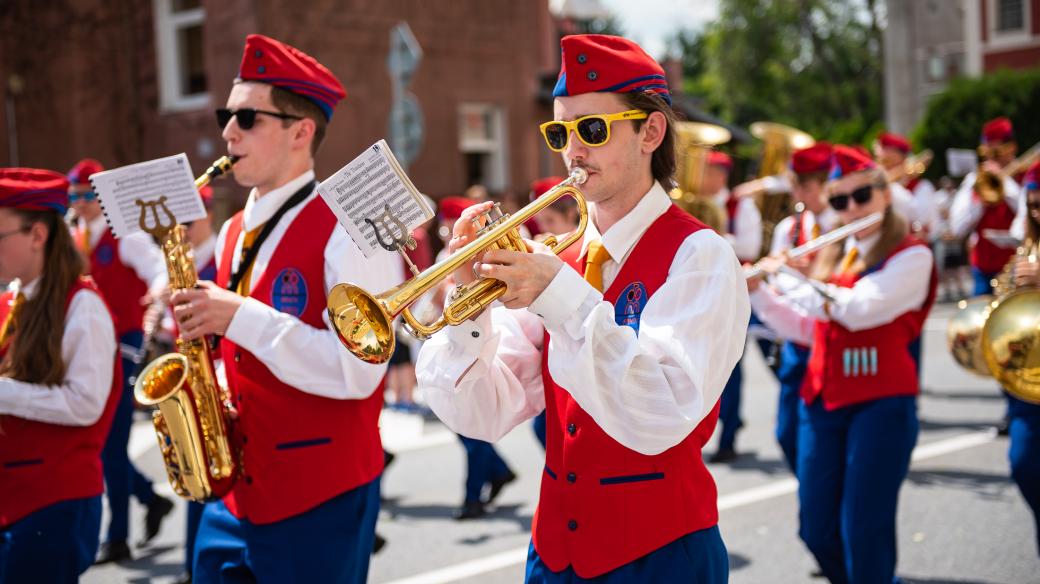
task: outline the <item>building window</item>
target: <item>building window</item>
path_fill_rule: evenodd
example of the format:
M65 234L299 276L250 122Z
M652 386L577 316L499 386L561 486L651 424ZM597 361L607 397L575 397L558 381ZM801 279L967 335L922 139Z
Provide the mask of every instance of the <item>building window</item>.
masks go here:
M160 90L160 106L163 111L181 111L198 109L208 106L209 100L203 39L203 29L205 13L200 0L153 0Z
M463 103L459 105L458 115L459 129L459 150L463 155L466 186L481 184L491 191L504 191L508 183L506 141L505 137L504 116L502 108L488 104Z
M1020 31L1024 28L1024 0L997 0L996 30L1001 32Z

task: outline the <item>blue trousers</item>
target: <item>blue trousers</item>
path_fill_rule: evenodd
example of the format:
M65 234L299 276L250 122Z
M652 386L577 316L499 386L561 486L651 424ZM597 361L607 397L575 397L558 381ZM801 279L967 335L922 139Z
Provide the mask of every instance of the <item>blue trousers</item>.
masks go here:
M915 397L884 398L827 412L819 399L800 410L798 467L801 537L815 557L825 576L834 584L895 583L896 551L896 518L899 489L908 472L911 454L916 442L919 428Z
M532 420L532 429L536 437L542 446L544 451L546 444L546 414L544 410Z
M202 515L206 504L199 503L192 501L187 501L187 510L185 544L185 569L188 573L192 571L194 555L195 542Z
M992 279L997 276L997 273L984 273L977 268L973 266L971 268L971 273L973 281L973 296L978 296L993 293L993 288L991 284Z
M1038 540L1038 552L1040 552L1040 405L1028 403L1009 396L1011 403L1009 433L1010 442L1009 455L1012 477L1032 511Z
M684 536L640 558L597 577L585 578L578 576L570 566L560 572L553 572L542 562L532 543L529 547L525 578L526 584L559 584L582 583L615 584L673 582L684 582L700 584L725 584L728 580L729 570L728 555L717 525Z
M719 421L720 435L718 446L719 450L734 449L736 433L743 424L740 418L740 407L742 388L742 358L735 366L723 390L720 401Z
M379 477L303 513L274 523L258 525L233 516L222 501L206 504L196 538L193 580L195 584L295 583L360 584L366 582L379 506Z
M111 516L107 531L107 541L112 542L128 540L129 502L131 494L146 506L154 496L151 482L135 468L129 458L127 449L134 409L133 388L128 379L136 374L137 365L124 354L122 361L123 375L123 389L113 419L111 428L102 452L102 461L106 490ZM144 334L140 331L131 331L121 336L119 340L121 346L129 348L140 348Z
M786 461L793 473L797 474L797 464L799 411L801 403L800 390L807 368L809 356L809 349L788 341L783 344L780 356L780 365L777 373L780 384L779 399L775 434Z
M98 549L102 507L100 496L59 502L34 512L0 531L0 584L74 584L93 562Z
M511 472L508 466L495 449L491 443L458 435L466 451L467 469L465 484L465 503L482 501L481 495L484 485L495 479L501 478Z

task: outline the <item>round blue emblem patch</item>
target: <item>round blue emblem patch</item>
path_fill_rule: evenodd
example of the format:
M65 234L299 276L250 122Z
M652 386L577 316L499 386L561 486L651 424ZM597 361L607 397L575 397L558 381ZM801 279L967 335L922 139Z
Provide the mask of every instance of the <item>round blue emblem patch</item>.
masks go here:
M308 295L306 283L301 272L294 268L286 268L278 273L272 285L271 298L271 305L278 311L298 317L303 313L307 305Z
M618 325L623 325L632 327L638 333L641 313L647 302L648 296L645 286L642 282L633 282L626 286L619 295L615 303L615 320Z
M97 260L100 264L106 266L112 263L115 255L111 245L107 243L100 243L95 251Z

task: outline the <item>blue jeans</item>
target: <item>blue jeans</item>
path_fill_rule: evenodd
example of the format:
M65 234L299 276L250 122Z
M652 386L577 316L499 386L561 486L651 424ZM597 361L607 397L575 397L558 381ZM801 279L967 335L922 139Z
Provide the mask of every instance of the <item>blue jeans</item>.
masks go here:
M102 506L100 496L62 501L36 511L0 531L0 584L18 584L31 582L35 584L74 584L93 562L98 548Z
M1011 468L1011 475L1021 492L1032 512L1038 539L1038 551L1040 551L1040 405L1028 403L1009 396L1011 401L1009 433L1010 442L1008 454Z
M640 558L594 578L582 578L569 566L560 572L553 572L542 562L532 543L529 548L525 577L526 584L559 584L582 583L613 584L672 582L686 582L700 584L726 584L729 574L728 554L717 526L688 534Z
M465 484L465 502L479 502L484 485L495 479L499 479L511 473L509 467L497 452L491 443L458 435L466 451L467 469Z
M820 399L808 406L803 403L800 412L798 468L801 537L815 557L825 576L834 584L886 583L895 581L896 553L896 518L899 489L908 472L911 454L916 443L919 427L914 396L883 398L826 412Z
M984 273L972 265L971 272L973 280L973 296L978 296L993 293L993 288L991 284L992 279L997 276L997 273Z
M106 490L111 516L107 531L107 541L112 542L124 541L128 540L129 502L131 493L142 504L147 505L155 496L151 482L136 469L129 458L127 449L134 409L133 388L129 381L136 373L138 367L125 353L122 360L123 376L123 388L102 453L102 461ZM119 340L121 347L132 348L139 348L143 341L143 333L139 331L131 331L122 335Z
M737 432L742 425L740 417L740 409L742 386L742 358L735 366L725 386L720 399L719 423L720 433L718 450L733 449L735 445L735 439Z
M362 584L366 582L379 506L379 477L371 482L346 492L306 512L269 524L254 524L247 520L234 517L222 501L205 505L196 540L193 579L194 584L238 584L300 582L338 584Z
M786 461L793 473L797 474L799 411L801 402L800 390L807 368L809 356L809 349L788 341L782 347L780 357L780 365L777 373L780 385L775 435Z

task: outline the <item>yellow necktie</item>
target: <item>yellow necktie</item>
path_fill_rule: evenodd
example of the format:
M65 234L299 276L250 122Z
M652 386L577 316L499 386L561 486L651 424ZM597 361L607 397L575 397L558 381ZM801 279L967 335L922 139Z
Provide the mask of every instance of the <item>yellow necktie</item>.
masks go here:
M599 291L603 292L602 264L612 258L609 253L600 240L596 240L588 244L584 275L584 279Z
M817 239L820 235L820 228L819 224L814 224L812 228L812 239Z
M263 227L263 224L245 233L240 256L240 270L241 268L241 263L245 261L247 255L254 244L259 234ZM254 262L251 262L246 268L237 286L236 292L241 296L248 296L250 290L251 274Z
M852 247L846 254L841 262L838 272L839 274L846 273L851 267L858 257L858 248Z
M0 348L6 347L11 336L15 333L16 327L16 321L17 315L25 301L25 297L20 291L12 301L10 310L0 328Z
M84 230L82 232L82 248L84 253L89 256L91 252L91 234L89 226L85 226Z

